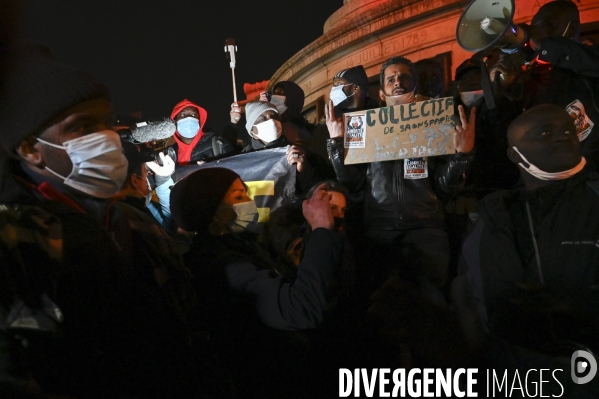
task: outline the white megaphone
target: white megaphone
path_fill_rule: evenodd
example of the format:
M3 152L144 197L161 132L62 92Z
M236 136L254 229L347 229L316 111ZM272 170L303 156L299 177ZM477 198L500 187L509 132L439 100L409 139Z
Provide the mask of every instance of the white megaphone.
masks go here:
M513 16L515 12L515 7L514 0L473 0L467 7L459 19L456 31L456 37L459 44L464 50L471 52L477 52L485 50L491 47L496 47L507 53L514 53L528 41L528 34L523 28L513 24Z

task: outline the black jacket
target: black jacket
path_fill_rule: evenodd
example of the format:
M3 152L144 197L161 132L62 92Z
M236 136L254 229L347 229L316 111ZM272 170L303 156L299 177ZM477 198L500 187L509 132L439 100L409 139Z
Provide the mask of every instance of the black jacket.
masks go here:
M480 217L474 229L464 242L459 272L467 277L470 296L476 299L478 315L487 331L519 345L536 349L554 340L564 339L573 342L596 345L599 340L599 289L599 182L595 176L587 178L581 173L567 180L556 182L532 192L526 192L522 189L492 193L480 202ZM530 207L533 228L539 253L540 265L538 265L526 205L527 201Z
M8 240L10 235L0 237L0 303L3 317L0 322L0 338L8 338L9 348L16 348L15 357L46 393L65 394L78 397L165 396L173 392L173 384L182 396L190 393L188 356L187 333L182 321L185 311L183 303L193 298L189 291L179 289L188 284L181 273L182 263L174 244L150 217L126 205L77 194L59 182L37 181L22 169L18 162L0 158L0 222L5 227L12 224L21 233ZM50 328L20 330L4 318L21 301L36 313L44 324L51 320L40 311L42 297L47 297L59 310L64 320L52 323ZM21 344L19 335L30 342L25 348Z
M354 166L344 165L343 137L327 140L327 149L338 179L353 192L364 189L365 201L365 221L367 230L396 230L416 228L443 228L443 209L438 194L450 195L463 186L471 163L474 157L474 153L464 154L460 153L446 157L447 163L440 157L428 157L428 178L416 179L404 179L404 160L377 162Z
M235 314L244 302L252 304L252 315L256 315L267 326L283 330L297 330L314 328L320 324L328 307L329 292L334 281L342 252L342 241L333 231L318 229L312 232L314 238L309 241L298 270L298 277L294 284L287 283L280 275L273 274L274 262L266 250L256 243L257 236L250 233L232 234L220 237L211 236L194 239L191 249L185 256L186 262L201 285L208 285L215 296L227 296ZM238 315L241 319L248 318L248 314ZM222 314L223 318L232 316ZM238 298L231 302L231 298Z
M235 155L235 149L227 140L209 131L207 131L193 149L192 151L190 160L188 164L192 165L197 163L199 161L207 162L216 160L225 157ZM172 147L177 153L178 150L178 145L176 142Z
M201 304L202 324L206 326L217 363L224 369L213 377L222 381L227 374L235 387L242 390L244 398L269 398L292 397L288 390L310 366L306 364L300 365L307 354L303 344L298 345L297 338L302 336L301 330L312 329L321 325L333 301L332 295L343 247L341 240L333 231L320 228L313 232L314 239L307 244L304 257L298 268L298 277L292 284L274 271L274 261L256 241L256 235L249 233L220 236L195 236L191 249L186 255L187 263L194 275Z
M595 45L591 46L585 45L563 38L548 38L541 42L539 59L549 63L535 65L523 75L524 86L522 109L527 109L535 105L549 103L557 105L565 109L576 100L583 104L585 112L593 126L589 133L585 134L581 143L581 154L586 157L588 170L599 171L599 46ZM583 118L576 119L578 130ZM575 117L577 112L569 110L570 114Z

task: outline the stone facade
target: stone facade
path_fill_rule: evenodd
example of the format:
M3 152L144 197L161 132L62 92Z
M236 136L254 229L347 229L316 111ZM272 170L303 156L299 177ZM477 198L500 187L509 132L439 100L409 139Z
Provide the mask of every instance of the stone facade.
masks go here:
M460 48L455 38L458 19L470 1L450 0L343 0L343 6L326 20L322 36L301 50L278 69L269 81L269 89L278 81L290 80L299 84L306 94L305 109L312 120L318 119L322 114L321 108L329 94L333 76L340 70L359 64L364 66L374 85L378 88L378 76L381 64L391 56L402 55L414 61L433 57L442 62L449 82L457 66L472 55ZM578 0L577 4L580 11L583 30L599 30L599 0ZM529 22L536 11L548 0L516 0L516 10L514 18L515 23Z

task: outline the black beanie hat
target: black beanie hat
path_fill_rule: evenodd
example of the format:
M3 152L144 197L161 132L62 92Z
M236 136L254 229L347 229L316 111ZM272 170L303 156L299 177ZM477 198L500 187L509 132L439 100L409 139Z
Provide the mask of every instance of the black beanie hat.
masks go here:
M151 155L145 152L140 151L137 145L127 141L121 140L121 144L123 149L123 152L128 162L127 175L128 179L133 173L137 173L138 167L143 163L155 161L155 158ZM139 177L145 177L144 175Z
M7 153L14 154L13 150L24 138L34 133L40 129L53 118L69 108L85 101L98 98L109 99L109 92L107 88L87 73L67 65L60 63L53 59L47 50L36 48L27 48L10 56L16 56L16 63L5 78L5 84L0 100L0 143Z
M359 65L354 67L347 69L341 71L336 74L335 77L342 77L354 84L362 88L362 90L367 92L369 89L369 82L368 77L363 66Z
M476 61L471 58L469 58L463 62L457 67L455 75L455 81L459 81L465 73L471 70L481 70L480 62L477 63Z
M222 200L234 181L241 176L226 168L215 167L201 169L192 173L173 186L170 196L170 202L171 214L177 226L186 231L195 231L201 233L206 233Z

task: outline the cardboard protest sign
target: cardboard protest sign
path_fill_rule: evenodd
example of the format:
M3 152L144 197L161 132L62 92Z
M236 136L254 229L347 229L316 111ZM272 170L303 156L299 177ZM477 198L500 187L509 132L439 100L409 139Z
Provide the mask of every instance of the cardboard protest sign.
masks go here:
M453 97L447 97L400 105L344 114L343 118L345 127L344 145L345 149L345 164L354 164L401 159L418 158L450 154L456 153L453 140L455 129L452 118L454 112ZM416 173L421 167L414 163L413 168Z

